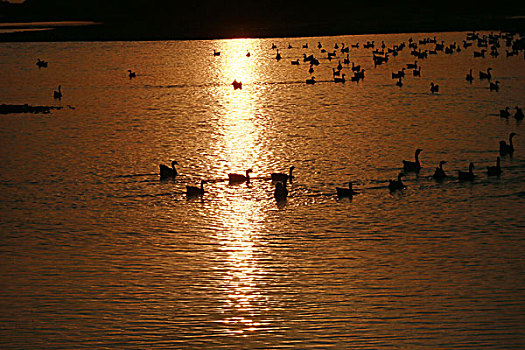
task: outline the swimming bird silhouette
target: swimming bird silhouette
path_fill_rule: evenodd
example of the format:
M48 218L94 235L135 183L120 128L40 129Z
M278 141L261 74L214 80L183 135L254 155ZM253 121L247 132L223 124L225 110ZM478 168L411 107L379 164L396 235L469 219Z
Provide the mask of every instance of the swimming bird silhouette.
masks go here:
M514 115L514 118L519 121L519 120L523 120L524 118L524 114L521 108L517 106L515 106L516 111Z
M278 49L277 48L276 60L278 61L282 58L281 54L280 54Z
M186 185L186 194L188 198L193 197L201 197L203 196L205 191L204 190L203 186L206 182L205 180L201 180L201 184L200 187Z
M469 72L466 76L466 80L470 83L472 83L472 82L474 79L472 74L472 70L471 68Z
M458 176L459 180L464 181L471 181L473 180L475 176L473 172L474 165L475 164L471 163L469 165L469 171L467 172L462 171L458 171Z
M414 69L413 72L413 76L417 76L420 77L421 75L421 66L419 66L418 69Z
M228 175L228 179L230 183L235 183L250 182L250 178L249 174L254 171L251 170L253 169L250 169L246 170L246 175L239 174L233 173L229 173Z
M506 118L507 118L507 120L510 115L510 110L509 112L510 107L507 106L505 109L501 110L500 111L500 117L502 118Z
M40 68L47 68L48 64L48 62L46 61L40 60L40 58L38 58L36 64L40 70Z
M340 78L338 77L334 77L334 82L337 83L345 83L346 79L345 80L345 75L344 72Z
M274 196L275 200L279 202L286 200L288 195L288 191L286 187L286 184L287 183L278 181L278 182L275 183Z
M234 90L238 89L242 89L242 82L238 81L235 79L232 83L232 84L234 88Z
M136 77L136 73L134 72L131 71L133 70L128 70L129 74L128 75L130 79L130 80L135 77Z
M311 79L306 79L306 84L314 84L316 83L315 78L313 75Z
M347 197L349 198L359 193L353 190L353 188L352 181L348 182L348 188L346 188L336 187L337 197L339 198L343 198Z
M161 179L174 178L178 175L176 168L175 170L175 165L178 165L177 161L172 161L171 164L171 169L170 167L163 164L159 164L160 173L160 177Z
M419 159L419 155L422 151L422 149L418 148L415 152L415 162L403 160L403 166L404 172L419 172L421 168L421 167Z
M402 87L403 85L402 79L403 78L399 77L397 82L396 83L396 84L398 87Z
M497 157L496 164L495 166L488 166L487 169L487 175L490 176L499 176L502 172L500 164L500 157Z
M217 52L214 48L214 56L220 56L221 53L218 51Z
M58 99L60 100L62 98L61 85L58 86L58 91L54 91L54 99Z
M489 67L488 69L487 67L487 71L486 73L481 71L479 72L479 76L480 80L485 79L490 80L491 78L491 72L489 72L493 69Z
M398 176L397 180L389 180L389 184L388 187L390 191L396 191L394 190L404 189L405 187L401 179L401 178L405 176L405 174L403 173L399 173Z
M415 60L413 64L408 63L406 68L411 69L417 69L418 65L417 67L417 59L416 62Z
M294 61L291 61L291 64L294 65L299 65L299 59L298 59Z
M439 92L439 85L435 84L432 82L431 81L431 86L430 90L432 94Z
M448 163L445 161L440 161L439 163L439 167L436 167L435 171L433 175L433 178L437 180L442 180L446 177L447 177L446 173L445 173L442 165Z
M274 181L278 181L285 182L289 180L290 180L291 183L294 177L292 173L295 168L294 166L290 166L289 170L289 174L279 173L272 173L271 176L271 180Z
M496 83L490 82L489 89L491 91L497 91L495 92L499 91L499 81L494 82Z
M501 156L504 156L508 154L512 156L512 155L514 151L513 141L513 137L517 135L517 134L513 132L509 134L509 144L507 144L504 140L500 141L500 147L499 151Z

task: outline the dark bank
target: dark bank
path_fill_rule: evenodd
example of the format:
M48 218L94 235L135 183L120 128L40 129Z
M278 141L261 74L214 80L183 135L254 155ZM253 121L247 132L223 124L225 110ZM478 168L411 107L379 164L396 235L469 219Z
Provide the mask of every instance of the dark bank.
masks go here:
M486 7L472 1L462 2L445 1L432 3L413 1L394 2L381 0L370 3L348 1L335 4L312 4L296 1L260 1L256 2L234 1L225 3L208 0L182 4L178 2L162 0L153 1L133 0L59 1L27 0L20 4L0 2L0 22L71 21L94 21L98 25L54 27L50 30L20 31L0 34L0 41L89 41L207 39L253 37L290 37L330 35L389 33L482 30L499 30L513 32L523 32L525 27L525 7L524 3L514 4L505 1Z

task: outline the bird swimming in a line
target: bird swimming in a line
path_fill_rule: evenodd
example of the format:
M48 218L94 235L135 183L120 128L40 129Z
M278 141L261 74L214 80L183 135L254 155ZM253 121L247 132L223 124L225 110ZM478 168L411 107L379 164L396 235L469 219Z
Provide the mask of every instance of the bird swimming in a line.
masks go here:
M415 161L409 161L403 160L403 168L404 172L411 172L411 171L415 172L419 172L421 168L421 165L419 159L419 155L422 151L422 149L418 148L415 152Z
M399 173L398 176L397 180L389 180L389 184L388 187L390 191L396 191L394 190L404 189L405 187L401 179L401 178L405 176L405 174L403 173Z
M294 177L292 173L295 168L294 166L290 166L289 170L289 174L281 173L272 173L271 176L271 180L274 181L278 181L285 182L289 180L291 182Z
M444 172L443 165L444 163L445 165L446 161L441 161L440 160L438 168L437 166L433 175L433 178L437 180L442 180L446 177L447 177L446 173Z
M497 157L496 164L495 166L488 166L487 169L487 175L490 176L499 176L502 172L500 164L500 157Z
M458 171L458 176L459 180L466 181L473 181L475 176L473 172L474 164L471 162L469 165L469 170L468 172L462 171Z
M337 197L340 198L346 198L346 197L350 198L354 195L358 194L359 193L353 190L353 186L351 181L349 181L348 184L348 188L336 187Z
M178 165L177 161L172 161L171 164L171 169L170 167L163 164L159 164L160 173L160 177L161 179L174 178L178 175L176 168L175 170L175 165Z
M249 174L254 171L251 170L253 169L250 169L246 170L246 175L239 174L233 173L229 173L228 175L228 179L230 183L235 183L250 182L250 178Z
M203 186L205 182L206 184L206 180L201 180L201 184L200 187L186 185L186 194L188 198L193 197L201 197L204 195L204 191L205 193Z

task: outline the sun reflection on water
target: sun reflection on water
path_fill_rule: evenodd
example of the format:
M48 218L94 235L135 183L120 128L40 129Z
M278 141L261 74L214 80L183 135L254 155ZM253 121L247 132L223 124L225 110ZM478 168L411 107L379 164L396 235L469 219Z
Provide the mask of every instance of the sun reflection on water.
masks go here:
M230 85L221 90L222 94L223 117L220 123L222 128L222 151L228 170L242 173L256 163L260 156L261 151L259 141L260 135L255 118L255 111L259 102L258 93L250 84L259 80L259 71L256 59L252 56L246 58L246 52L256 52L258 46L257 41L244 39L223 41L221 49L224 55L220 68L222 79L229 84L235 80L243 83L243 89L235 89Z
M262 223L265 216L263 201L257 201L252 198L267 195L260 183L249 185L231 186L224 184L224 189L218 196L219 206L217 213L221 229L216 232L220 248L225 254L224 260L219 262L217 268L221 275L224 294L222 312L225 316L221 321L227 334L246 335L261 327L261 322L254 317L256 311L264 301L264 296L258 285L258 281L264 274L264 266L259 266L257 261L260 254ZM256 117L260 102L259 96L260 88L253 85L259 78L260 72L255 58L259 45L257 40L238 39L221 41L221 60L218 68L221 73L221 79L228 84L217 91L217 98L222 108L218 125L220 129L216 145L218 158L225 171L244 174L245 170L252 168L257 174L256 164L260 164L266 151L260 139L264 136ZM235 89L230 85L233 80L242 81L243 89ZM250 57L245 56L250 51Z

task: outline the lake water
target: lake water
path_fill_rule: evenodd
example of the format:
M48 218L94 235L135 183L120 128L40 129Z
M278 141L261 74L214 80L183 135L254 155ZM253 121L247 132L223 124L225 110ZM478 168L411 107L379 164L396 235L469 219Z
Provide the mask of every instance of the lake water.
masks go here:
M413 77L410 68L400 88L390 75L416 60L408 47L384 64L374 68L371 49L362 48L366 40L393 45L435 36L446 45L466 39L466 32L298 38L194 41L55 43L0 43L0 103L63 106L47 115L11 114L0 116L0 347L4 349L175 349L209 348L392 349L516 349L525 347L525 145L525 128L513 118L500 119L499 109L525 105L525 62L523 54L506 58L503 39L499 57L473 58L476 45L450 55L441 52L418 61L422 77ZM365 80L335 85L331 73L346 53L329 62L317 47L318 41L331 52L335 43L361 44L349 52L350 61L365 68ZM408 173L404 181L406 189L391 193L386 186L402 170L402 160L413 160L415 148L422 148L420 174ZM294 178L286 203L275 203L270 172L285 172L294 164ZM500 140L508 140L509 132L516 132L514 155L501 157L502 176L488 178L485 167L495 164ZM319 56L321 64L315 68L316 85L305 85L309 66L302 61L303 53ZM198 185L202 179L211 180L202 199L186 199L185 185ZM178 161L176 180L159 181L159 163L167 164ZM352 199L337 200L335 186L344 187L350 180L361 193ZM241 173L253 168L251 184L229 185L227 173ZM479 81L478 73L491 67L500 92L490 91L486 80ZM457 170L466 171L470 162L474 162L475 181L459 182ZM438 183L431 176L441 159L450 178ZM62 86L62 101L52 99L58 84ZM48 68L36 68L37 57L49 62ZM234 90L230 83L235 79L243 82L242 90ZM430 94L430 82L440 85L440 93ZM352 75L350 66L343 65L347 79ZM464 80L473 68L474 83ZM275 42L283 59L276 61ZM431 51L434 43L420 46ZM137 74L129 80L128 68ZM299 66L289 63L300 58Z

